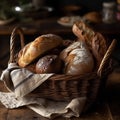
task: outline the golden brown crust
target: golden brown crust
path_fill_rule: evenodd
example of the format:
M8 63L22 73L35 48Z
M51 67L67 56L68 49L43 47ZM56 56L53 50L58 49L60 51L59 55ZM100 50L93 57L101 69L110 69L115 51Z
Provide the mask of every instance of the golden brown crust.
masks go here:
M37 58L39 57L50 50L62 44L62 38L56 35L52 34L45 34L47 35L42 35L38 37L32 42L28 45L27 46L25 50L24 49L24 53L23 51L20 58L19 56L18 62L19 66L24 67L31 63L32 62Z
M23 55L25 54L31 43L31 42L27 44L19 51L18 55L17 62L20 67L22 67L21 64L25 64L23 63L25 62L20 60Z

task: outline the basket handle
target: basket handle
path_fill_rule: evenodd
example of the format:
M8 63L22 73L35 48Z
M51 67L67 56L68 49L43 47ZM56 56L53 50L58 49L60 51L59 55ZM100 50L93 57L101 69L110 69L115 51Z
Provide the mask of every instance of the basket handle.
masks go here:
M97 72L98 76L102 76L103 70L111 55L113 50L115 47L117 40L115 39L113 39L105 54L98 69Z
M19 27L18 26L14 28L11 34L10 41L10 56L9 63L14 63L15 61L15 42L17 34L19 35L21 44L21 48L23 48L25 46L24 39L23 30Z

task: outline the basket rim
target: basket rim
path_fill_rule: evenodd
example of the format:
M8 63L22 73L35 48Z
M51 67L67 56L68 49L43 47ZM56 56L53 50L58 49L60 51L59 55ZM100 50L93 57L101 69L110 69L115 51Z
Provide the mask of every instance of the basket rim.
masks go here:
M47 80L52 80L55 81L53 80L57 81L62 80L71 81L75 79L77 80L81 79L81 80L86 78L88 81L92 78L99 78L99 77L96 72L93 72L89 73L77 75L73 75L63 74L53 74L53 76L49 77L51 78ZM65 80L65 78L66 78L66 79Z

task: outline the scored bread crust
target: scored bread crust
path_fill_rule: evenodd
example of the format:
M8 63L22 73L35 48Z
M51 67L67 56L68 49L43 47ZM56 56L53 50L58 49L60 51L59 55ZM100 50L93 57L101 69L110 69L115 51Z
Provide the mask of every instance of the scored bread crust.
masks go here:
M82 40L85 41L89 48L91 48L92 42L92 40L95 35L95 31L90 27L88 25L81 21L76 21L78 22L75 22L72 28L73 33L80 39L78 40Z
M96 33L92 41L92 52L95 57L97 61L97 66L99 66L107 50L107 46L106 41L104 37L101 33L96 32Z
M68 47L61 52L60 57L64 62L65 63L65 67L64 72L65 74L74 75L84 74L87 73L92 72L92 71L94 67L94 62L93 57L89 50L84 41L77 41L73 43Z
M92 52L96 60L97 67L99 66L107 50L107 46L105 38L101 33L95 31L89 26L83 22L81 21L77 21L73 26L73 27L72 29L74 34L80 39L77 40L84 41Z
M22 49L23 52L20 51L20 55L21 54L18 59L18 63L20 67L24 67L31 63L32 62L37 58L39 57L50 50L62 44L63 40L60 36L52 34L45 34L47 35L42 35L38 37L28 45L25 46L28 46Z

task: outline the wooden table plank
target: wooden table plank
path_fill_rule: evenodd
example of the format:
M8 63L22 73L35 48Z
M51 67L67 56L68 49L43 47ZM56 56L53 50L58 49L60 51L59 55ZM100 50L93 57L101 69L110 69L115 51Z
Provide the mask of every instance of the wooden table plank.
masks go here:
M8 111L10 111L4 107L4 106L0 104L0 120L7 120Z

